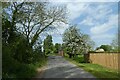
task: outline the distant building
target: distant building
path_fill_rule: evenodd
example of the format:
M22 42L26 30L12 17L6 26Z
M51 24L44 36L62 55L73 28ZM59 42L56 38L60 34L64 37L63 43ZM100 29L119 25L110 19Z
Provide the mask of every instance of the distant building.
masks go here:
M104 52L104 49L99 49L94 52Z

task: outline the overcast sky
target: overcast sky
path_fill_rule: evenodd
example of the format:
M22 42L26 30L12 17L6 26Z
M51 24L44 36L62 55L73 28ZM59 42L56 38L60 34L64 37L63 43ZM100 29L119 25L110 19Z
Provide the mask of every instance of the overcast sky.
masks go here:
M57 4L64 5L62 4L66 5L69 12L68 17L69 15L69 23L73 24L77 24L79 29L82 30L80 31L86 34L89 34L91 38L96 44L96 46L99 46L103 44L110 44L112 41L115 35L116 33L117 35L118 27L118 3L116 2L60 2L62 3L58 2L53 2L53 4ZM62 24L60 25L64 27L57 29L60 31L56 31L53 35L53 42L56 43L62 43L62 35L61 36L60 34L62 34L63 34L64 30L70 26L68 25ZM57 32L58 33L60 33L58 36Z

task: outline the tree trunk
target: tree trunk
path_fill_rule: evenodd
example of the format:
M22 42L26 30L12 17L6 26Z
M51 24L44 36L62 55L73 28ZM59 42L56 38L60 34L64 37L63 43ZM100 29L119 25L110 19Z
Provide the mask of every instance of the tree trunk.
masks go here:
M72 54L69 54L69 58L72 58Z
M88 54L84 54L84 61L85 63L89 63L89 52Z

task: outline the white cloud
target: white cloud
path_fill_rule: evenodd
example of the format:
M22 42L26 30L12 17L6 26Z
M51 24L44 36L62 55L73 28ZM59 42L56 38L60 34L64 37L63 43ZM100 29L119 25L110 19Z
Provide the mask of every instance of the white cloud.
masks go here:
M91 28L90 30L92 34L100 34L105 33L111 29L115 27L118 27L117 23L118 25L118 15L110 15L107 22L103 24L101 24Z
M95 43L96 45L94 46L98 47L103 44L106 45L104 44L109 44L107 45L111 44L112 41L115 36L114 34L109 34L105 33L107 34L101 34L93 35L92 34L91 39L96 42Z
M67 6L69 14L69 19L72 20L76 19L77 18L83 13L84 13L84 11L88 8L89 4L87 3L68 3Z
M112 9L109 8L110 4L108 5L105 4L107 3L102 3L94 2L96 3L89 2L91 1L85 2L83 0L83 2L80 0L73 0L75 1L71 0L55 0L57 1L52 0L53 4L57 4L55 5L59 4L63 5L64 3L67 7L69 15L68 16L71 21L81 16L81 14L85 14L90 15L88 16L95 18L93 19L98 19L106 17L106 15L107 15L112 12ZM94 4L99 4L95 7L91 7L90 3L91 4L93 5ZM104 2L105 0L102 1Z
M106 16L110 15L108 14L112 12L112 9L109 7L112 5L108 4L110 5L106 5L106 3L95 3L98 4L97 6L93 8L89 8L89 15L92 15L90 16L97 20L100 19L104 19L108 17Z
M83 24L89 26L95 25L99 24L98 19L99 21L102 20L106 20L104 19L108 18L109 14L112 13L112 9L109 7L112 5L108 4L110 5L106 5L106 3L91 3L87 9L86 7L86 9L83 13L87 15L88 16L84 18L82 22L78 23L81 24ZM96 5L94 7L90 5Z
M56 31L52 33L54 34L52 35L56 34L60 34L60 35L64 33L64 32L69 26L69 24L66 24L62 22L57 22L52 25L55 27L56 27Z
M112 33L108 33L108 31L112 30L114 28L118 28L118 15L116 14L111 14L113 15L109 15L106 23L105 21L103 24L96 25L98 26L91 27L90 31L91 31L92 34L91 37L96 43L96 46L100 46L102 44L110 44L113 39L115 35L115 34L111 32Z
M96 19L100 19L103 18L103 19L107 17L106 15L107 15L112 12L112 9L108 8L105 6L104 7L98 8L96 11L96 15L94 15Z
M82 24L90 26L96 25L95 24L93 20L93 18L88 17L81 22L78 24Z

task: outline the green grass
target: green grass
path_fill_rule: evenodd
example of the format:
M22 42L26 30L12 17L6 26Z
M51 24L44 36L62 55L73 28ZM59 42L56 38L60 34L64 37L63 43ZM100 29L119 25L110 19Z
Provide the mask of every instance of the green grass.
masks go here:
M119 78L118 75L118 71L117 70L109 69L100 65L96 64L87 63L83 63L83 56L77 56L79 57L75 59L71 59L66 56L65 58L71 62L75 64L79 67L84 69L85 71L89 72L98 78Z

